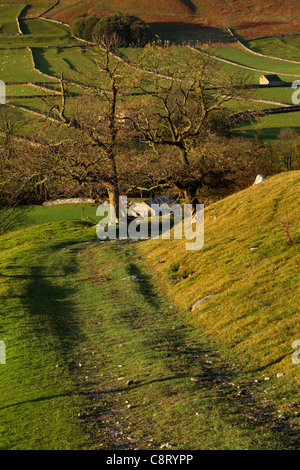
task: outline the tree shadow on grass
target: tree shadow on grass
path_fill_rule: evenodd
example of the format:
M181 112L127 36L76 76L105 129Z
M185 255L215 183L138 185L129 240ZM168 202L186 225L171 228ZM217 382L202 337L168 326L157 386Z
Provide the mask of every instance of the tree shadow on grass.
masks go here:
M220 28L209 27L199 24L192 24L181 22L163 22L159 23L158 22L149 24L154 34L158 35L161 39L170 41L176 43L183 43L187 42L198 43L222 43L231 44L236 42L234 38L225 30ZM187 3L191 3L187 0Z
M0 410L2 410L25 404L32 403L36 403L45 401L59 398L64 397L72 396L74 393L70 391L71 392L67 392L59 394L54 395L44 396L28 400L26 400L14 403L1 407L0 406Z
M54 70L53 69L51 65L46 59L44 55L44 49L42 48L38 48L34 47L36 48L32 48L32 52L34 59L36 67L43 73L47 74L48 75L55 76Z
M147 274L139 268L136 264L132 262L128 262L127 269L129 276L135 276L140 280L135 283L135 287L136 286L139 292L144 298L148 304L155 308L161 309L160 299L157 298L157 294L153 285L151 281L151 276Z
M113 403L114 397L121 393L136 389L145 391L146 396L150 385L161 384L161 393L168 396L180 394L184 383L187 395L200 393L208 399L213 398L213 403L226 420L236 426L246 426L263 434L266 428L270 434L276 433L279 439L278 446L286 442L288 425L284 427L281 422L277 421L277 412L274 404L263 404L259 398L261 390L254 378L243 376L239 368L225 361L207 340L199 335L195 337L192 333L193 328L187 323L178 321L178 312L169 309L169 304L163 305L163 300L151 278L135 261L133 253L128 249L127 273L131 276L136 276L140 281L128 281L128 289L122 292L120 307L116 306L115 318L122 320L121 325L127 324L128 331L133 330L135 339L128 338L128 348L132 340L134 345L132 354L133 358L135 348L143 352L147 364L158 364L163 362L165 371L160 376L152 377L147 373L132 380L130 384L111 382L99 391L96 381L90 384L96 387L95 397L100 395L105 401ZM113 293L110 290L108 295L118 296L118 288ZM132 291L138 292L140 296L132 295ZM267 441L261 444L268 445Z
M49 343L51 343L51 347L57 349L67 363L75 344L85 340L85 338L80 328L78 315L75 304L72 298L76 292L76 289L68 284L68 280L71 280L78 269L74 256L71 261L62 267L31 266L30 271L27 277L29 281L26 286L25 291L21 294L21 298L33 320L33 325L39 335L45 335L45 339L49 336ZM54 272L59 269L58 273Z
M287 354L283 355L282 355L273 361L272 361L269 363L265 364L265 365L252 370L250 371L253 373L261 372L270 367L281 362L284 358L291 356L291 352L289 351Z
M196 6L195 6L193 1L189 0L181 0L183 4L184 4L188 7L191 12L191 13L195 13L196 11Z

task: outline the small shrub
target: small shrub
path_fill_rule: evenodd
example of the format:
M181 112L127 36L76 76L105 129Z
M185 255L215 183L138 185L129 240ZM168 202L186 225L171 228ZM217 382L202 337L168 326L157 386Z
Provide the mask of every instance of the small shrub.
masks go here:
M87 41L92 41L92 33L93 29L98 22L99 22L99 18L93 15L89 16L85 15L78 17L74 17L70 25L71 31L74 36L81 38Z
M81 38L83 37L84 31L85 26L86 16L83 16L79 17L77 16L73 18L70 24L71 33L75 36Z
M104 37L117 36L122 46L126 47L134 45L138 45L143 46L149 42L150 42L152 36L148 25L140 19L134 16L118 13L114 15L103 19L98 18L94 15L86 16L88 15L77 16L73 18L70 25L72 34L87 41L97 41Z

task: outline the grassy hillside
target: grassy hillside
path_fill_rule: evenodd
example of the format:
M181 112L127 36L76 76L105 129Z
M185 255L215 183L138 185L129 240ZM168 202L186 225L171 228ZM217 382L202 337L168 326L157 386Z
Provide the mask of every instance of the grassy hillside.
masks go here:
M291 173L268 181L262 186L245 191L211 207L207 212L207 235L203 253L188 253L173 241L171 250L168 242L98 241L92 225L80 220L81 208L77 206L34 207L22 229L1 236L1 274L0 278L1 316L0 339L6 343L6 364L0 366L0 449L110 449L159 449L168 441L172 450L181 449L238 450L295 448L297 438L294 419L297 408L297 366L291 363L291 342L297 338L298 256L297 194L300 180L300 173ZM195 311L193 319L184 312L196 298L218 291L220 295ZM287 247L275 221L284 215L291 222L292 246ZM192 269L197 271L184 281L176 278ZM125 282L126 276L138 276L143 282ZM161 278L173 301L162 293ZM255 242L259 247L255 253L248 250ZM92 206L86 214L93 216L96 208ZM275 377L277 372L285 374L279 378ZM160 271L155 280L152 273ZM283 208L290 203L288 211Z
M17 23L17 18L23 8L23 6L14 5L12 6L4 5L0 5L0 34L18 34L19 32L18 26Z
M286 128L290 128L294 130L299 133L300 129L299 123L300 113L296 112L297 113L277 114L262 116L257 118L253 121L247 121L238 126L234 129L234 133L237 133L246 137L251 137L259 135L262 139L271 141L275 139L279 136L281 129Z
M68 23L75 14L94 13L103 16L119 11L136 15L148 22L160 24L163 28L165 23L187 23L191 25L214 28L217 35L219 30L229 26L236 28L241 36L245 38L254 38L270 35L300 33L300 23L297 19L299 15L299 2L295 0L284 0L275 3L271 0L238 0L234 1L213 0L209 2L202 0L144 0L137 3L132 0L104 0L100 2L96 0L87 1L81 0L75 3L70 0L60 0L56 6L54 1L40 0L33 0L23 11L22 16L28 18L36 17L42 14L55 5L51 10L46 13L47 17L60 20ZM23 5L23 0L15 0L14 4ZM269 16L272 11L272 17Z
M299 401L299 365L292 364L292 343L299 338L299 207L300 171L277 176L217 203L206 209L205 245L201 252L186 252L184 242L150 240L138 243L131 240L99 242L91 225L81 220L81 206L34 207L22 228L0 237L1 253L0 285L1 319L0 339L6 343L6 365L0 364L0 449L159 449L167 441L173 449L296 449L299 443L296 426ZM200 306L191 314L190 309L194 302L209 294L219 294ZM287 221L293 244L289 245L280 224L283 219ZM142 282L123 281L128 276L137 276ZM94 217L96 207L90 207L84 214Z
M249 41L247 45L255 52L256 52L271 56L280 57L286 59L300 61L300 36L296 35L290 35L292 36L278 37L270 37Z
M207 334L215 341L216 348L223 351L240 364L245 373L253 379L270 381L272 388L268 399L276 397L276 404L283 413L291 413L290 404L299 400L300 366L292 364L292 342L299 339L299 308L300 280L299 271L300 261L299 246L300 242L299 219L300 171L275 176L258 185L233 195L207 208L205 212L205 241L202 251L186 251L184 241L164 241L150 240L139 246L164 290L180 308L184 309L200 332ZM202 304L191 313L191 307L198 300L213 294L218 295ZM287 237L281 224L284 220L288 226L292 244L288 244ZM276 374L283 374L279 379Z
M68 22L75 14L86 13L96 13L100 15L106 15L118 11L136 15L148 22L155 23L164 23L181 22L204 26L218 29L227 26L235 27L243 37L255 37L276 34L300 33L300 24L297 20L299 13L299 2L295 0L284 0L275 3L271 0L240 0L224 2L223 0L213 0L209 2L202 0L144 0L137 3L132 0L115 0L99 2L95 0L88 1L82 0L75 3L70 0L61 0L57 6L46 15L46 16ZM29 16L41 10L39 3L45 5L44 0L35 0L27 12ZM270 19L270 10L273 14Z

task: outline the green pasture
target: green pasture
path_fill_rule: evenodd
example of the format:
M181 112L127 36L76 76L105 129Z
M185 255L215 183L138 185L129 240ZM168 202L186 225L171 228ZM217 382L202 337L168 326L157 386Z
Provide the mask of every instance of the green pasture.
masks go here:
M24 5L0 5L0 35L3 34L19 34L19 31L17 23L17 18L22 9L23 9Z
M85 83L88 81L92 81L95 74L99 75L99 72L88 50L81 47L75 48L64 48L66 49L56 48L47 49L37 48L33 48L33 54L37 68L46 74L56 77L60 77L62 72L64 73L64 77L67 79L73 80Z
M6 82L42 82L43 78L48 82L52 80L34 71L29 51L24 48L28 45L41 45L46 47L33 47L32 51L36 67L43 73L58 78L63 72L66 79L86 84L105 87L101 74L96 64L97 58L91 49L80 47L57 47L71 45L73 40L67 27L40 19L22 21L23 36L7 37L0 37L0 48L2 41L19 41L24 49L0 50L0 79ZM256 68L280 70L286 73L300 73L299 67L295 64L286 64L279 61L259 58L238 48L230 47L221 47L210 51L233 62L229 64L212 59L212 63L217 65L215 72L211 77L211 84L222 82L222 77L228 79L232 76L245 79L247 83L252 84L258 83L261 71L248 71L238 66L242 64ZM248 100L233 100L225 106L234 112L266 108L277 106L267 103L258 103L252 100L263 100L291 104L291 91L290 87L276 88L254 89L247 93ZM47 93L28 86L27 85L7 85L7 96L10 103L31 110L36 110L46 114L54 103L59 103L59 97L51 97L45 100L38 97ZM164 61L160 65L160 72L166 74L177 74L183 60L190 60L197 64L197 58L201 59L201 52L196 52L182 46L173 45L168 48L169 62ZM137 66L145 51L143 48L122 48L120 52L121 57ZM68 91L70 96L68 103L69 113L76 112L78 98L83 92L80 88L69 85ZM126 76L137 72L128 65L121 65L119 70ZM221 43L232 44L226 32L219 32L215 37L219 37ZM37 98L10 98L10 96L25 96L35 95ZM287 81L293 81L292 77L285 76L283 72L280 77ZM286 120L290 122L291 116L283 120L280 116L277 121L281 123ZM149 81L148 88L151 92L151 75L147 74ZM53 81L53 88L59 91L59 85ZM52 85L46 84L50 91ZM211 35L217 31L210 31ZM50 44L55 47L48 47ZM195 34L200 32L195 30Z
M219 57L229 60L237 64L246 66L267 72L275 73L283 76L283 80L287 81L284 77L284 75L289 74L295 75L296 77L300 77L300 65L280 61L273 59L269 59L257 56L254 55L242 49L238 48L233 48L230 47L226 48L219 48L215 49L215 54ZM290 77L289 81L294 81L293 77Z
M53 5L55 0L30 0L30 4L26 4L26 8L24 10L22 14L22 18L24 16L30 18L34 18L41 14L47 10ZM25 3L24 0L13 0L13 5L20 4L23 8Z
M55 103L59 104L59 98L57 97L42 98L38 94L34 97L27 97L23 98L12 96L14 97L7 96L7 104L21 108L19 110L11 108L12 113L16 113L18 110L24 117L25 121L29 120L30 121L36 122L37 128L39 128L44 117L36 116L28 112L30 111L37 112L46 117L48 114L50 107ZM18 135L27 135L26 126L25 128L20 130L20 134L19 132ZM30 134L32 133L29 125L28 130Z
M274 57L277 57L291 60L300 61L300 35L292 35L290 36L285 36L273 37L261 38L249 41L245 44L255 52L257 52ZM285 63L282 65L285 66Z
M243 100L232 99L224 104L224 108L225 108L234 112L234 114L243 111L255 111L262 110L268 108L276 108L279 106L278 105L262 103L258 101L255 101L259 99L258 98L257 96L253 96L253 98L251 94L251 98Z
M56 23L42 19L36 19L32 20L21 20L21 27L27 41L27 36L28 34L28 39L35 38L38 44L42 45L46 45L47 42L49 46L50 45L56 45L54 44L66 45L76 41L71 35L68 27L61 24Z
M48 143L61 141L62 139L71 138L75 135L75 131L72 129L67 129L63 126L58 125L58 123L47 119L51 105L55 103L60 103L51 97L47 98L42 98L38 97L32 98L7 98L8 105L4 108L6 112L2 118L2 114L0 119L7 119L11 124L14 136L28 138L31 140L36 140L37 136L39 141ZM41 115L32 114L30 111L36 112L38 111ZM56 117L53 112L52 117ZM0 146L2 139L0 136Z
M48 93L51 94L52 89L41 89L43 90L27 85L7 85L6 90L6 95L9 99L10 96L30 96L34 95L38 96L40 95L44 95Z
M278 87L274 88L262 88L255 90L255 94L258 99L268 100L276 102L278 102L286 104L293 105L292 99L292 95L295 90L290 87Z
M96 212L97 206L89 204L57 204L59 205L45 206L39 205L31 206L29 211L27 213L25 219L20 224L19 228L24 228L31 227L44 224L50 222L76 221L78 222L82 220L82 218L89 217L95 220L100 218L96 218Z
M11 49L9 50L0 50L0 79L6 82L39 82L43 81L43 77L39 73L34 71L29 51L26 49Z
M69 31L69 28L63 25L41 19L31 19L29 20L20 20L20 25L23 35L21 36L0 36L0 47L18 47L27 46L31 47L36 46L65 46L78 43L76 39L72 37Z
M286 113L280 114L268 115L262 116L250 122L246 122L241 125L234 130L234 132L242 135L245 137L253 137L257 135L266 140L273 140L277 138L282 128L291 128L298 132L300 136L300 111L298 112Z

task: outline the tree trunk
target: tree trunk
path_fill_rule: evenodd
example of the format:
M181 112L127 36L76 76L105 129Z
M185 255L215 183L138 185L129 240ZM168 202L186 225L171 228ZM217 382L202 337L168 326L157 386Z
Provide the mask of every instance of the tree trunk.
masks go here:
M184 187L183 191L185 202L186 204L190 204L192 207L192 215L194 216L196 213L197 207L196 207L199 202L197 195L197 191L198 187L196 186L190 186L185 188Z
M120 211L119 210L119 188L117 184L110 184L112 185L107 185L107 189L109 200L109 204L114 208L116 217L114 218L112 213L111 215L111 221L112 223L116 222L115 218L118 219L119 220Z
M184 167L190 165L188 157L188 153L186 149L182 143L179 147L179 151L180 159L181 162Z

